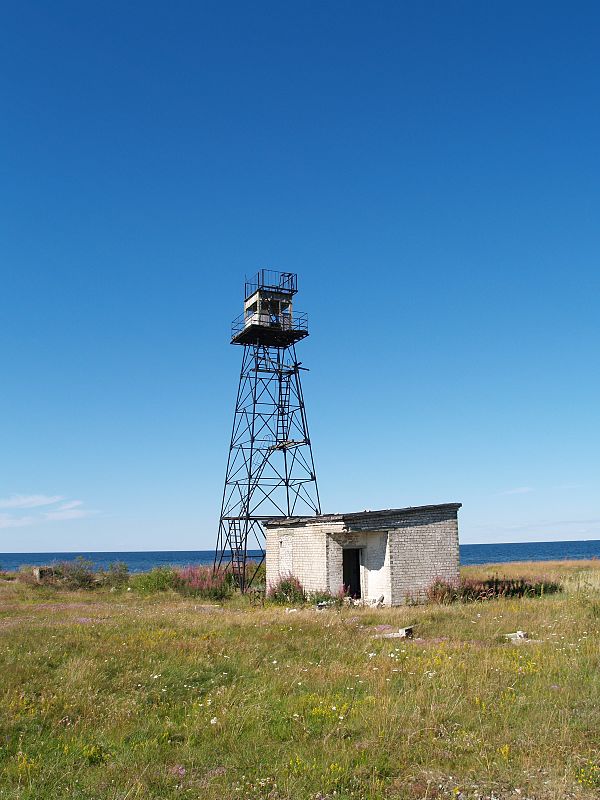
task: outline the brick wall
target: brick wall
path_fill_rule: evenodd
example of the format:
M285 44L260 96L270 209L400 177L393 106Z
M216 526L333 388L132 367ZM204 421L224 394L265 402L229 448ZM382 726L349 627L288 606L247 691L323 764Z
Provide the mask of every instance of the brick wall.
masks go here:
M267 587L276 583L279 577L289 572L298 578L307 591L324 590L327 585L327 542L324 524L312 524L300 528L278 527L266 527L266 577Z
M352 527L365 531L377 530L384 526L388 531L391 590L391 605L400 605L408 599L422 599L425 590L438 577L451 581L458 580L460 565L457 508L442 506L434 506L370 517L366 513L364 517L352 520Z
M385 605L400 605L408 599L422 599L425 590L438 577L452 581L459 579L458 504L442 505L343 515L323 515L318 522L313 517L270 522L266 527L267 585L274 583L281 574L291 571L309 592L326 589L335 594L343 583L343 548L361 548L361 593L367 601L384 596Z

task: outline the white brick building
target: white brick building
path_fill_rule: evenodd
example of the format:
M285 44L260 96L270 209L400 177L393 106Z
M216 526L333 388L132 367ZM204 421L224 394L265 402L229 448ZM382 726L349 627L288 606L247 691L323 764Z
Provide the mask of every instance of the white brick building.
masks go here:
M461 503L444 504L377 511L276 519L266 521L266 570L267 586L274 584L280 576L291 574L298 578L307 592L325 590L335 594L345 585L352 596L362 598L368 602L380 599L387 605L400 605L408 599L418 599L435 578L453 581L459 578L458 510Z

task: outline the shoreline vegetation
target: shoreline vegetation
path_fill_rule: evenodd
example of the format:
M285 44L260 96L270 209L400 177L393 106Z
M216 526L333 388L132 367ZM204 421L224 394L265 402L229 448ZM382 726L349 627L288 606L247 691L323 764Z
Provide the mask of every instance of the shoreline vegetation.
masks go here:
M130 575L117 564L100 575L83 563L36 578L31 572L0 573L0 798L102 800L142 798L240 798L246 800L431 800L436 798L561 800L597 798L600 792L600 647L600 560L521 562L461 568L461 597L455 587L432 586L428 603L381 609L348 605L342 598L308 598L301 587L278 587L292 594L258 600L233 593L226 575L213 582L204 571L163 570ZM385 638L385 634L411 625L414 639ZM526 638L506 639L514 631L526 631Z
M0 579L37 586L57 589L86 590L135 591L144 595L171 591L183 596L224 601L236 596L235 582L231 573L224 569L215 570L208 565L174 566L157 566L147 571L130 573L126 563L117 561L109 564L106 569L96 568L91 560L80 556L71 560L56 561L49 565L39 566L24 565L17 571L0 571ZM463 567L458 583L452 583L442 579L435 579L424 593L414 597L409 595L405 599L406 604L468 602L499 598L537 596L563 591L561 583L553 578L536 574L514 576L500 575L500 565L491 565L486 578L480 575L485 566L476 568L472 575ZM248 596L254 601L259 600L282 605L326 604L339 605L350 601L341 585L335 594L325 591L307 592L297 578L291 574L280 579L276 585L266 586L265 562L248 561L246 573L252 577L252 588ZM524 573L532 570L527 565L523 565ZM573 564L578 562L555 562Z

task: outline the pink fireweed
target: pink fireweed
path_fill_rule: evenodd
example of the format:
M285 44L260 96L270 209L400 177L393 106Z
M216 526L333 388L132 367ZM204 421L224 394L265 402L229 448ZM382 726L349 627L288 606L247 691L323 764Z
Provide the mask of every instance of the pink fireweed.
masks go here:
M232 575L224 569L213 570L210 566L195 565L177 569L178 589L186 594L213 599L223 599L231 594L232 588Z

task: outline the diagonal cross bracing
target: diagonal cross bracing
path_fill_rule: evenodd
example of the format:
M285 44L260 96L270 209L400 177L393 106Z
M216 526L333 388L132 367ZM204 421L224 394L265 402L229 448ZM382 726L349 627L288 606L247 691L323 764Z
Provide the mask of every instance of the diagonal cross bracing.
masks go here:
M260 520L266 517L321 514L317 483L300 379L300 366L297 360L294 344L280 347L245 343L228 459L214 567L230 567L243 592L250 585L253 575L247 574L248 550L259 550L259 562L264 558L264 534Z

